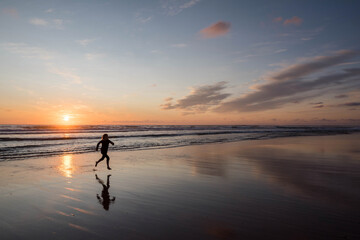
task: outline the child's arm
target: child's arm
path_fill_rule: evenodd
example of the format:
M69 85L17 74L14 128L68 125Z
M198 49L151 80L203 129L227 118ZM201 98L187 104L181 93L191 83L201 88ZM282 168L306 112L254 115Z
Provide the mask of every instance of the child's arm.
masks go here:
M99 141L96 147L96 151L98 151L98 148L99 146L102 141Z
M109 141L113 146L114 144L110 139Z

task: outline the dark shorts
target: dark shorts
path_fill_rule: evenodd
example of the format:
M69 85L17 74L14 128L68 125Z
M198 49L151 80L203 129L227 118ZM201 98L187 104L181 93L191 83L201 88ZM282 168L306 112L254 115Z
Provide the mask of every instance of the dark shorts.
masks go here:
M109 159L109 155L108 157L107 152L101 152L102 154L102 158L101 159L107 158L108 159Z

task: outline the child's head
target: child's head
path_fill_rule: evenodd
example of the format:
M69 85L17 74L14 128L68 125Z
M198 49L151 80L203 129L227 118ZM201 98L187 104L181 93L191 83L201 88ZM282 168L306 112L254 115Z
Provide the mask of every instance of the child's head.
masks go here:
M102 137L102 140L108 140L108 134L104 134Z

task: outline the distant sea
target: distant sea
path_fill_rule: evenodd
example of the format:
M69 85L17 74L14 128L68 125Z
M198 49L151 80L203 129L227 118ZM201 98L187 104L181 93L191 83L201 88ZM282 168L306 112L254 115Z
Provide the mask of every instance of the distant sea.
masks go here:
M110 151L125 151L145 149L164 148L184 146L198 144L244 141L262 139L268 139L281 137L304 136L347 134L356 132L360 132L360 127L334 126L275 126L243 125L157 125L127 125L89 125L73 126L17 125L0 125L0 161L3 161L33 157L40 157L52 155L71 154L77 154L95 151L96 144L100 141L103 134L108 133L110 139L116 144L110 147Z

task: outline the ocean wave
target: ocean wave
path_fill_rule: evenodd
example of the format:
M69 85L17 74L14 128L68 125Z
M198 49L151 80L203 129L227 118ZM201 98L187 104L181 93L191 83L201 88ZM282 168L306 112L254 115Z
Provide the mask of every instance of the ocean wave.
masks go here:
M16 129L17 133L3 134L0 138L0 161L16 159L20 159L65 154L79 154L93 151L102 134L92 131L94 130L109 133L110 138L115 142L115 146L111 146L111 151L128 151L159 148L164 148L185 146L199 144L254 140L284 137L318 135L343 134L359 132L360 128L356 127L347 127L339 126L335 127L303 126L246 126L242 125L236 126L169 126L89 126L78 128L73 128L55 133L48 133L55 127L43 126L4 126L0 126L0 131L6 132L10 129ZM29 128L38 131L41 129L40 133L28 132ZM70 132L74 130L78 132ZM20 134L22 130L24 134Z

